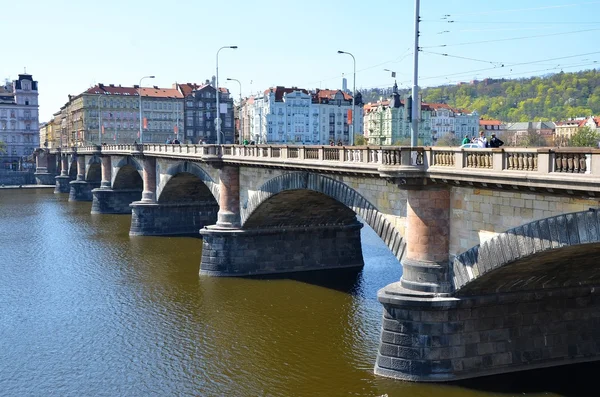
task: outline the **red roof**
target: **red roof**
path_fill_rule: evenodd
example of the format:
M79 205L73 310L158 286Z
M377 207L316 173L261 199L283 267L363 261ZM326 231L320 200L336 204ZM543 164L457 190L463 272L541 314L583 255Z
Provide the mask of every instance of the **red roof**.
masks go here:
M447 104L441 103L429 103L429 105L432 109L436 110L441 109L447 109L453 111L455 110Z
M177 85L182 94L186 97L189 95L191 95L194 90L201 88L205 86L205 84L201 85L199 85L195 83L182 83L184 84L179 84Z
M479 124L481 126L501 126L502 124L502 122L498 120L488 120L480 119Z
M322 99L326 99L333 100L338 92L342 92L344 100L348 100L348 101L352 100L352 96L340 90L334 90L324 89L326 90L317 89L315 96L315 98L319 103Z
M123 95L126 96L137 96L138 92L136 88L132 87L123 87L119 85L115 86L114 84L106 85L102 84L98 84L83 92L89 94Z
M150 88L140 88L141 95L144 97L169 98L183 98L182 94L179 90L172 88L160 88L155 86Z
M282 86L278 86L276 87L272 87L264 91L264 94L267 95L271 93L275 93L275 101L280 102L283 100L283 95L286 93L290 93L296 91L301 91L307 94L309 93L306 89L296 88L298 87L287 88Z

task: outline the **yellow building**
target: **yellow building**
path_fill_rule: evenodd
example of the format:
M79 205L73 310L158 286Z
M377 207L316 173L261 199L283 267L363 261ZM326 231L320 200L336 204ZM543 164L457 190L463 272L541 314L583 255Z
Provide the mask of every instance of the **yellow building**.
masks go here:
M580 125L584 120L580 119L571 119L571 120L555 122L555 139L554 144L557 146L566 146L568 142L574 134L576 134Z

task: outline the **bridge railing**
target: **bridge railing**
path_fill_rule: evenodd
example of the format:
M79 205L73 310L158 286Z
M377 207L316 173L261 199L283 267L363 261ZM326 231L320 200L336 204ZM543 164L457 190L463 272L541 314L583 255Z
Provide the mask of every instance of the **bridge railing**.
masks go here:
M527 148L465 149L450 147L430 147L425 149L428 166L437 169L457 169L465 171L521 172L544 174L565 173L587 175L600 175L600 150L589 148Z
M152 143L143 145L117 144L61 149L64 153L93 154L129 154L142 152L148 155L165 155L186 158L207 159L222 158L222 160L295 164L317 164L321 165L342 164L349 167L370 168L402 166L417 166L426 171L459 170L464 173L500 173L508 175L514 175L522 173L542 174L563 174L600 176L600 150L591 148L518 148L508 147L495 149L463 149L455 147L422 147L376 146L308 146L286 145L223 145L157 144Z

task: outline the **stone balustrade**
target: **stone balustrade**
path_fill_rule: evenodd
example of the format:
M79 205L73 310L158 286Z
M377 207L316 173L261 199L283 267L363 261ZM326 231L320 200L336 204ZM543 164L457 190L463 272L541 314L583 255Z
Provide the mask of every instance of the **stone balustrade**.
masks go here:
M600 150L587 148L528 148L466 149L451 147L443 147L349 146L228 145L148 144L140 145L108 145L76 148L77 154L105 154L120 155L143 154L147 156L168 157L204 161L218 161L235 164L251 164L289 168L383 175L387 177L410 176L411 172L420 177L427 176L433 179L455 182L509 184L552 188L556 181L569 182L564 186L554 186L563 189L588 190L585 186L593 185L592 191L600 193Z

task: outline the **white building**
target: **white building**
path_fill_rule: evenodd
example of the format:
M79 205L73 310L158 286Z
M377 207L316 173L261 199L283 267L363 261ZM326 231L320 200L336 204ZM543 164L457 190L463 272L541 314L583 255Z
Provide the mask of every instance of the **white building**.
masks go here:
M30 74L20 74L17 80L0 87L0 140L6 144L5 153L0 153L0 168L18 170L21 162L31 155L34 149L40 146L39 135L38 92L38 82L33 80Z
M449 105L440 103L431 103L428 105L432 108L431 117L431 128L432 140L435 141L447 135L447 134L455 132L455 111Z
M352 97L340 90L317 90L313 92L294 87L288 88L278 86L265 91L263 96L248 98L243 104L241 114L242 135L243 139L260 143L317 145L328 144L332 141L346 145L352 144L353 140L348 123L350 110L352 106ZM358 95L354 113L357 133L362 134L362 104Z
M467 135L472 136L470 137L477 136L479 129L479 115L477 111L474 111L470 113L464 112L455 111L455 118L454 122L455 130L454 130L457 137L463 137Z

